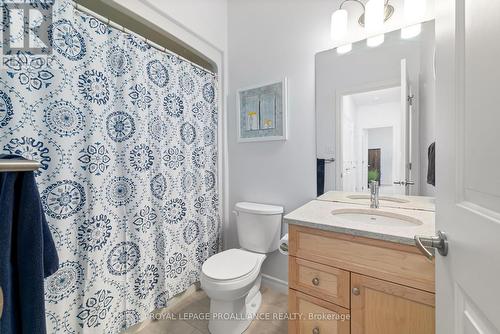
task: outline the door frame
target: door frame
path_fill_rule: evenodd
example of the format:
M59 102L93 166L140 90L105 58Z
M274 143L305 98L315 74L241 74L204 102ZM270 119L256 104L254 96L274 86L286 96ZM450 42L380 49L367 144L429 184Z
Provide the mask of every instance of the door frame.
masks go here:
M382 177L381 160L381 148L368 148L368 167L370 167L370 151L375 151L379 153L377 154L378 160L378 173L379 171L378 180L377 180L380 185L381 175ZM370 168L368 168L368 171L370 171ZM367 185L368 187L368 184Z
M393 78L395 79L380 81L376 81L344 89L335 90L335 139L334 137L335 143L336 158L334 166L334 185L333 189L338 190L343 190L339 188L342 184L343 151L342 148L342 120L343 100L343 96L372 91L397 87L401 87L401 78ZM420 162L419 156L419 152L415 152L411 158L413 166L419 166ZM418 122L415 122L412 130L414 131L416 137L414 139L417 143L419 140L419 135ZM416 187L419 188L418 183L420 180L417 175L415 175ZM414 111L416 112L413 114L418 116L417 112L418 110L418 104ZM415 90L414 95L418 98L418 91Z

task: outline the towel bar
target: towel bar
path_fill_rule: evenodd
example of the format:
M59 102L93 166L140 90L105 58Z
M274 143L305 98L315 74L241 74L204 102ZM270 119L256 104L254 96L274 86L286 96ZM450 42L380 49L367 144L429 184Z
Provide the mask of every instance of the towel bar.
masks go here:
M37 170L41 166L39 162L38 161L30 160L0 160L0 172L6 172L29 171L33 171Z

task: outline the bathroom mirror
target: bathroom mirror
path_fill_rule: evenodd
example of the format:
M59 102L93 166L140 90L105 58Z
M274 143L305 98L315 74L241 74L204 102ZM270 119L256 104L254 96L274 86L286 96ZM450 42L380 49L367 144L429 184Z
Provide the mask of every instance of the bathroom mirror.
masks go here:
M351 192L367 192L369 181L374 180L379 181L381 194L434 196L433 169L432 155L435 149L435 124L434 21L423 23L420 35L409 39L401 39L401 31L386 33L384 44L373 48L367 46L365 41L356 42L349 53L341 54L334 49L318 53L315 60L316 82L317 187L318 195L331 190Z

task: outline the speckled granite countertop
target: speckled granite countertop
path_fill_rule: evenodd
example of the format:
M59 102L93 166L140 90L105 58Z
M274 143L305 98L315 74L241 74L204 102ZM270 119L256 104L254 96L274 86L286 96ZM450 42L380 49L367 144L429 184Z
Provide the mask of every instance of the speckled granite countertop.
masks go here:
M346 219L340 215L333 215L331 211L342 209L369 209L369 206L365 205L353 204L320 200L313 200L299 208L288 214L284 217L285 223L335 232L365 237L398 243L400 244L415 245L414 240L415 235L435 235L435 213L430 211L420 210L414 210L386 207L375 209L384 214L390 215L392 214L409 216L413 220L418 220L422 224L408 224L404 226L399 226L388 224L377 224L377 222L358 222L351 219Z
M388 207L431 211L435 211L435 200L433 197L419 196L391 195L380 194L380 198L379 202L381 208ZM334 191L329 191L317 198L317 200L340 202L345 203L365 205L365 206L370 204L369 193ZM385 198L393 199L393 201L385 200Z

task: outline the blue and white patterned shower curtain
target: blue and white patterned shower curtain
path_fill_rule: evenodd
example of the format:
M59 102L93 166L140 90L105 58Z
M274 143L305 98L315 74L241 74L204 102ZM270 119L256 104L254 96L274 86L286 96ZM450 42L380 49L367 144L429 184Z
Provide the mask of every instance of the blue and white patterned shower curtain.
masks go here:
M55 1L53 23L50 27L53 55L49 58L24 54L4 59L0 74L0 152L18 154L40 162L43 166L36 174L43 204L60 257L60 269L46 281L46 312L48 333L116 333L147 318L152 310L166 306L169 299L199 280L201 265L205 259L219 249L220 222L217 177L217 85L215 76L173 55L160 52L135 37L109 27L92 17L74 10L70 1Z

